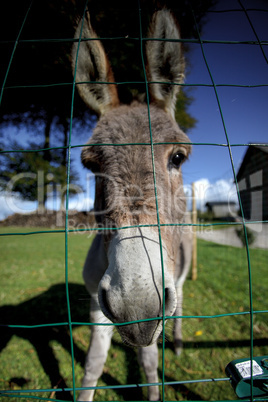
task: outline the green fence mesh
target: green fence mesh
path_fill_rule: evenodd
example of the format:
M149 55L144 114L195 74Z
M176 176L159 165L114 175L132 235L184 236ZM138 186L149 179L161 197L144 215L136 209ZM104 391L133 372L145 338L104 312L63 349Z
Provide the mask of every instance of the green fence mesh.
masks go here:
M191 11L195 22L198 39L182 39L182 42L199 44L211 82L209 84L197 83L180 84L184 86L201 86L213 88L219 110L226 139L226 143L204 142L194 142L193 146L212 146L225 148L228 153L233 176L237 191L239 204L242 215L242 222L228 222L229 225L238 225L243 227L246 247L249 296L249 310L230 313L211 315L184 315L182 320L193 319L215 319L232 316L248 316L250 321L250 354L249 358L253 360L254 352L254 345L253 320L255 314L268 314L268 310L254 311L252 292L252 279L251 258L247 234L247 222L244 215L233 159L232 151L234 147L245 147L249 145L243 143L235 144L230 141L218 92L219 87L235 86L248 88L268 86L268 82L260 85L239 85L217 84L211 71L204 47L204 43L211 43L236 45L240 44L259 47L267 64L268 62L265 50L268 42L260 40L250 18L249 11L244 5L242 1L238 1L239 9L233 11L244 13L255 35L255 41L232 41L204 40L198 30L194 9ZM90 326L94 323L72 321L71 304L69 290L69 235L75 231L90 231L103 230L107 228L73 229L69 227L69 208L71 156L72 150L76 148L81 148L84 144L72 145L72 133L75 85L75 79L73 82L42 85L36 85L40 87L61 86L72 86L72 98L70 114L70 131L66 148L68 152L67 167L65 229L39 230L28 232L0 233L1 238L9 236L33 236L33 240L36 235L64 234L65 240L65 291L68 314L68 321L64 322L40 324L36 325L18 325L14 324L6 326L5 323L0 323L4 327L33 330L39 328L68 326L70 337L70 345L72 380L72 385L63 389L57 388L57 392L64 391L71 391L75 402L80 387L75 378L76 369L75 362L73 332L74 327L83 325ZM165 390L169 385L182 385L194 383L213 383L216 388L219 382L230 381L227 377L217 378L201 378L193 380L165 381L165 335L166 327L165 320L174 319L174 317L165 317L165 306L163 301L163 339L161 347L162 351L162 375L159 384L162 388L162 400L166 401ZM54 393L56 388L40 389L4 389L1 385L0 394L2 398L32 399L54 401L59 400L52 397L44 397L43 395ZM0 98L0 107L5 101L4 97L5 91L14 88L6 85L10 69L19 44L24 42L40 42L36 39L21 40L21 34L34 2L32 0L27 8L14 44L2 86ZM148 96L148 82L146 78L146 73L143 50L143 44L146 39L142 30L141 18L142 6L137 1L137 7L139 11L140 37L134 39L140 41L140 48L141 60L145 79L141 84L145 84ZM158 197L154 172L155 198L157 210L157 226L159 235L162 264L163 292L163 300L164 302L165 284L162 253L161 228L166 225L160 223L158 208ZM153 384L140 383L142 384L129 384L109 386L98 386L97 389L105 389L110 388L115 389L143 387ZM151 149L152 160L154 168L154 146L162 144L153 142L150 126L150 140L147 144ZM30 150L1 150L1 153L24 152L39 152L45 149ZM195 226L223 225L221 223L215 223L203 224L199 223ZM19 85L16 89L35 87L32 85ZM149 127L150 125L150 107L148 103ZM123 85L130 82L116 82L117 85ZM72 41L72 39L63 39L58 42ZM43 40L47 43L53 42L53 39ZM268 13L268 9L264 9L262 13ZM77 58L79 52L80 36L78 46ZM252 392L250 400L255 400ZM87 6L87 1L84 8L84 16ZM126 143L117 146L123 146L132 144ZM63 147L54 147L49 149L58 149ZM263 221L250 223L266 223ZM268 400L268 396L261 399ZM115 144L104 144L108 146Z

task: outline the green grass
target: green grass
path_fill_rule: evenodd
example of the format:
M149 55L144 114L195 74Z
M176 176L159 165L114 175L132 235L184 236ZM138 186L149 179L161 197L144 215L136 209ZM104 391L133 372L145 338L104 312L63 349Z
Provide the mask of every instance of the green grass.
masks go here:
M199 240L198 245L198 281L187 280L184 287L184 315L200 317L183 319L184 350L180 358L174 355L172 340L172 319L167 323L165 358L165 381L174 381L217 378L226 378L225 367L232 359L249 357L250 322L249 315L235 315L217 318L203 318L199 316L224 314L249 311L248 267L245 249L231 248ZM65 290L65 233L45 233L25 236L0 236L0 263L1 275L0 298L0 323L24 325L33 325L47 323L65 323L68 319ZM28 329L1 328L0 345L0 388L17 390L24 389L43 389L72 387L72 369L70 347L70 334L67 326L56 326L52 327ZM77 322L88 322L89 298L83 284L81 273L84 261L91 239L87 234L76 233L68 235L68 276L72 321ZM136 351L123 345L118 334L115 332L103 376L97 385L111 385L132 384L145 382L144 374L139 368L136 356ZM237 399L228 381L165 386L165 400L218 400ZM268 288L267 265L268 251L250 250L253 290L253 310L267 310L267 300L265 296ZM87 325L73 326L75 380L77 387L81 384L85 354L88 347L90 331ZM268 322L267 313L254 314L254 356L268 354ZM95 395L95 400L140 400L146 398L146 389L135 388L128 390L98 390ZM47 398L70 400L70 393L52 392L29 394ZM1 228L1 233L22 233L32 229ZM30 398L2 397L1 401L30 401ZM160 341L159 346L159 379L162 374L161 362L162 352Z

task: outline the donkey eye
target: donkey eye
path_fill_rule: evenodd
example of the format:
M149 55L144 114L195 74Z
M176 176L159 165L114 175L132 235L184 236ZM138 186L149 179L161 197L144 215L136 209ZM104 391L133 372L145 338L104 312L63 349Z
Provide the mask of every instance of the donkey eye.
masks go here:
M172 165L176 168L179 168L181 164L184 160L185 159L185 155L183 153L179 152L178 152L173 155L172 154L171 161Z

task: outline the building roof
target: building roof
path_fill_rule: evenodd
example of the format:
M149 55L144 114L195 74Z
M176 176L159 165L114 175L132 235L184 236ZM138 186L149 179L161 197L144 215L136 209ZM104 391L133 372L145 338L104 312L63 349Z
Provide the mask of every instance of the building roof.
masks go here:
M236 202L234 201L208 201L210 202L206 202L205 206L212 206L210 207L217 206L233 205L236 205Z

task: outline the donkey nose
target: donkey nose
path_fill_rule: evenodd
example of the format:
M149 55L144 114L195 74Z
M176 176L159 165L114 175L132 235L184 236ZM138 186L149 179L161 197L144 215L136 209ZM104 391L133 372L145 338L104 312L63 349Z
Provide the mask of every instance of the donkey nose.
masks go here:
M99 287L99 300L103 313L114 323L118 322L122 322L124 318L128 321L133 321L137 319L146 319L146 318L163 317L163 310L166 316L172 316L176 308L177 299L175 289L171 287L165 288L165 294L164 303L154 301L149 309L151 312L150 317L148 315L148 303L146 308L144 308L144 317L141 311L141 306L138 306L140 301L137 300L137 307L139 307L139 313L135 312L135 302L131 308L126 309L125 305L124 300L120 300L120 303L117 303L115 299L115 295L111 295L110 291L103 287ZM133 318L130 316L132 311L134 314ZM161 296L159 301L163 298Z

